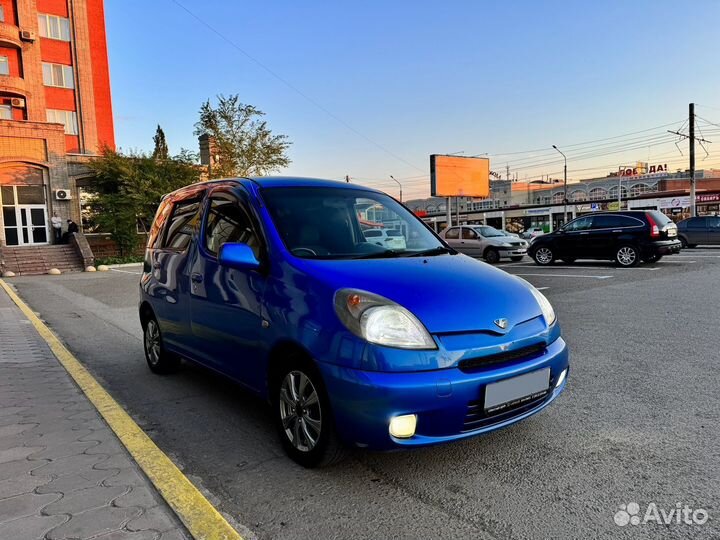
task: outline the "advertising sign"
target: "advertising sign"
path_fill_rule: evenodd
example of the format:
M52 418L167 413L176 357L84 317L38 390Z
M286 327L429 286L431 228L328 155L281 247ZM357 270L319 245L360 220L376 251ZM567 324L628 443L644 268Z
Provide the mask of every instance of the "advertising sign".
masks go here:
M430 155L431 181L431 197L472 197L485 198L490 195L489 174L489 158L466 157L439 155Z

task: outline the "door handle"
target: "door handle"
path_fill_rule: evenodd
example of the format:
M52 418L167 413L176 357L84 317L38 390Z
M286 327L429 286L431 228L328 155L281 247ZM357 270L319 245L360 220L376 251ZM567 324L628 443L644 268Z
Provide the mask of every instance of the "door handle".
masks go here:
M191 276L191 281L195 283L200 283L203 281L203 277L202 274L198 273L192 273Z

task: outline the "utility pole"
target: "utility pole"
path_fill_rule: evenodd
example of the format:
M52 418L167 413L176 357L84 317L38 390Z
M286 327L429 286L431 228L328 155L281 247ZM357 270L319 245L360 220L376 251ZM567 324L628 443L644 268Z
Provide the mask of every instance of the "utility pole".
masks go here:
M349 183L350 182L350 178L349 175L346 175L345 178L346 183Z
M690 203L691 217L696 217L696 190L695 167L695 122L694 103L689 103L689 150L690 172Z
M398 184L399 188L399 200L402 204L403 200L403 197L402 184L396 179L391 175L389 175L392 180Z
M689 158L690 180L690 203L691 217L696 217L697 212L696 203L696 181L695 158L695 142L706 143L712 142L703 138L695 137L695 103L689 103L689 136L678 131L666 130L683 138L687 138L689 142Z
M564 187L563 194L564 210L562 222L563 226L567 221L567 159L564 153L555 145L551 146L564 157Z
M509 180L510 180L510 168L508 163L506 166L506 179Z

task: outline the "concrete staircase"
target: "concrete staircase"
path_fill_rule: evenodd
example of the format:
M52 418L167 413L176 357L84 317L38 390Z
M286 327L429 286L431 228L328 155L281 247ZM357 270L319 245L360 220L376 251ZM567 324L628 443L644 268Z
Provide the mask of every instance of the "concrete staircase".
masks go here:
M0 274L5 271L11 271L18 275L34 275L45 274L52 268L56 268L62 272L83 271L83 259L74 245L48 245L46 246L31 246L15 247L1 246L0 251Z

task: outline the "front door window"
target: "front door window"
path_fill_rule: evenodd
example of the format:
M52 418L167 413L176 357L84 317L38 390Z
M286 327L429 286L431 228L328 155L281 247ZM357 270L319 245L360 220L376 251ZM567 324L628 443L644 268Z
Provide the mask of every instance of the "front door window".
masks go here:
M3 229L6 245L10 246L23 245L44 244L48 242L47 219L47 211L45 203L45 191L43 186L1 186L0 191L0 203L2 207Z

